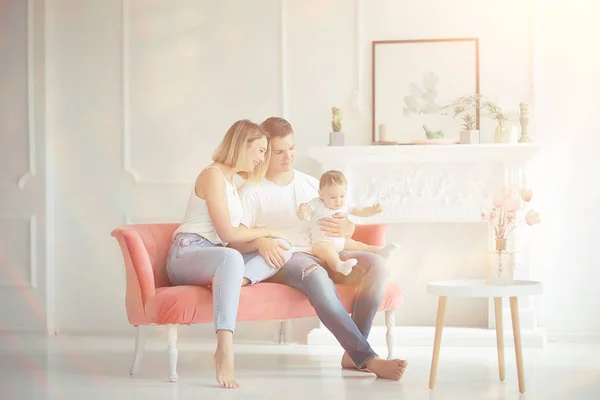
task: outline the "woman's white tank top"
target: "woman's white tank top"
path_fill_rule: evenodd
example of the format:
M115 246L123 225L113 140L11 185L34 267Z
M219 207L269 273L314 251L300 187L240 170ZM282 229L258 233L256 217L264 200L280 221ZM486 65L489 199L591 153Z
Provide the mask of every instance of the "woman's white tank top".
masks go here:
M198 197L195 191L195 186L194 184L189 198L184 219L173 235L181 232L186 233L195 233L202 236L214 244L221 245L226 245L219 236L209 215L207 204L205 200ZM225 176L219 168L215 166L210 166L205 169L216 168L222 175L226 183L226 197L232 226L237 227L240 225L243 215L242 205L235 186L227 180Z

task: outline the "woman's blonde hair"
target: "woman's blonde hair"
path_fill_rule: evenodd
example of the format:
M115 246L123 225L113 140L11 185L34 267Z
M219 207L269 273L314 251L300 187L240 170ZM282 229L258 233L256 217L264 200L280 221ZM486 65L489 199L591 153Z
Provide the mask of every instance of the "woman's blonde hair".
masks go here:
M270 157L270 143L269 136L265 130L257 124L247 120L238 120L231 126L214 152L212 156L213 161L232 167L239 167L241 163L245 160L247 148L252 142L263 137L267 137L267 147L264 158L264 162L259 163L254 170L250 173L243 171L237 174L250 181L259 181L265 176Z

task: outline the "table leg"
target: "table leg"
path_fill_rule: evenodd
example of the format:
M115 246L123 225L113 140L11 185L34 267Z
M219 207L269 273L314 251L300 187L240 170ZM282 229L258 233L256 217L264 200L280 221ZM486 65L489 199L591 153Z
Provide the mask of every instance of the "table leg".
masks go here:
M436 381L437 370L439 358L439 349L440 351L442 332L446 308L447 296L440 296L439 298L437 318L436 323L436 327L434 345L430 375L429 388L434 389Z
M517 366L519 389L520 393L525 393L525 381L523 367L522 345L521 341L519 316L518 301L518 297L510 297L510 305L514 339Z
M505 369L504 346L503 327L502 304L502 299L503 298L499 297L494 298L495 322L496 327L497 347L498 357L499 377L501 381L505 381Z

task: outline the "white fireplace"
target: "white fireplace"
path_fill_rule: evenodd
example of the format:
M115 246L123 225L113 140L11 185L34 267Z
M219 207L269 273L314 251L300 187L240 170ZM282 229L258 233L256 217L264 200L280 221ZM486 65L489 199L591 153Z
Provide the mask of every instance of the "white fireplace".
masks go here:
M333 169L342 171L348 179L348 202L364 205L381 203L385 209L383 213L371 218L356 219L358 223L379 223L389 225L388 241L398 241L402 248L390 261L391 277L405 292L404 305L396 314L396 344L401 345L433 345L437 299L425 293L427 281L460 278L484 278L488 252L494 240L488 226L481 222L481 210L488 206L494 192L505 184L529 185L527 173L529 163L534 161L542 147L535 144L491 144L486 145L437 145L309 147L306 155L320 163L321 172ZM454 314L447 314L444 338L445 345L470 346L496 346L493 312L493 303L485 299L452 299ZM542 347L545 342L545 331L536 326L536 314L531 299L524 298L520 302L520 309L523 345L527 347ZM513 246L517 250L515 279L531 279L528 243L518 229L513 236ZM308 344L336 344L335 340L324 325L308 333ZM377 316L369 340L373 346L385 346L385 331L382 316ZM512 343L510 323L506 332L506 343ZM505 320L510 320L509 305L504 303Z

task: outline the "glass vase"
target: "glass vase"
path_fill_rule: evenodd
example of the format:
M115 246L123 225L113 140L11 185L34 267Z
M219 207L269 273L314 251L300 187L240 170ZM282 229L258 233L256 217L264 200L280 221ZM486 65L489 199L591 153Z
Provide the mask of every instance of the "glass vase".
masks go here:
M494 139L495 143L505 143L505 133L506 135L505 129L504 122L499 120L498 125L495 129L494 134Z
M486 277L486 281L488 284L501 286L504 285L509 285L513 283L514 279L514 269L515 265L514 258L514 252L506 250L506 239L496 239L496 246L495 250L490 252L487 272Z

